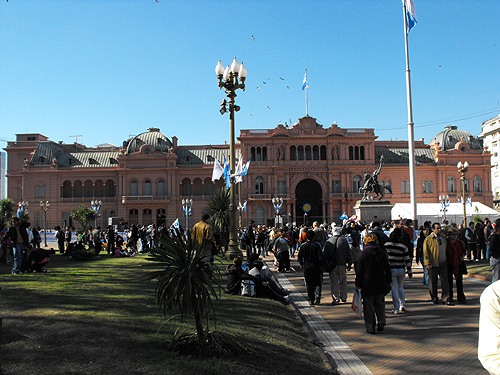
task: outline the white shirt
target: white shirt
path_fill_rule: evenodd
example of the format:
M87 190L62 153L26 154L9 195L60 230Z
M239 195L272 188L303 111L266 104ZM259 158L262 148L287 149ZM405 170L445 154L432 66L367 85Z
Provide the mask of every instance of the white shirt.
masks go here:
M500 374L500 280L487 287L483 292L480 298L481 308L480 312L479 327L478 354L478 359L486 370L491 374L496 375Z

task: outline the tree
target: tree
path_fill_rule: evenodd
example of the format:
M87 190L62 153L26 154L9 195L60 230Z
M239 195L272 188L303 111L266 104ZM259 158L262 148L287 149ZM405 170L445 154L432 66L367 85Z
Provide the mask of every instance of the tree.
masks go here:
M229 213L230 197L230 190L224 187L215 192L215 193L210 199L208 203L208 209L210 216L210 224L212 227L215 237L220 239L220 243L225 246L226 252L229 240L229 226L230 217Z
M0 201L0 225L3 226L3 224L9 225L11 221L14 214L14 202L12 199L8 198Z
M191 235L191 231L187 231L187 242L183 241L181 234L175 233L168 237L163 231L159 238L161 244L149 260L156 262L161 266L163 270L151 272L149 279L157 279L156 294L157 304L164 314L179 312L182 320L187 315L194 315L198 342L202 343L208 330L209 316L210 311L216 312L212 298L218 300L218 296L212 282L219 283L218 273L212 264L203 255L203 244L198 244ZM203 317L206 317L206 328L203 327Z
M165 314L175 315L179 313L182 321L187 315L193 315L197 334L176 333L167 346L170 350L187 355L211 355L220 356L235 355L241 352L249 351L246 344L237 336L217 331L210 331L209 326L211 315L217 315L217 305L213 303L221 301L218 292L222 289L220 280L221 276L219 270L203 255L204 243L197 243L195 234L188 230L186 243L181 234L175 231L170 234L165 230L160 233L160 244L148 260L156 262L161 269L150 273L148 279L157 281L155 292L158 308Z
M71 210L70 217L76 221L80 224L80 228L76 231L79 233L85 233L89 228L91 223L96 217L96 213L93 209L82 204L77 208Z

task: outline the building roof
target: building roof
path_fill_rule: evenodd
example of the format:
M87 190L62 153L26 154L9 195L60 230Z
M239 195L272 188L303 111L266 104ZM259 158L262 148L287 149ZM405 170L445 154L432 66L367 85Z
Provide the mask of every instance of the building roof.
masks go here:
M49 141L40 141L37 146L30 161L30 166L37 166L57 164L60 167L98 167L102 168L105 167L109 168L118 166L118 155L120 154L118 150L110 151L98 151L95 149L91 149L68 151L67 148L68 145L62 145Z
M408 149L398 148L375 148L375 159L379 160L381 155L385 156L384 157L384 164L409 164L409 156ZM428 148L415 148L415 160L416 164L422 164L435 163L435 159L432 150Z
M216 148L211 148L207 149L203 148L178 148L176 152L178 159L176 164L214 164L214 160L216 159L222 164L225 158L229 161L229 148L218 149ZM236 158L239 159L241 156L241 150L238 148L235 149Z
M129 141L127 147L127 154L138 152L143 145L148 144L152 146L157 151L164 152L168 152L173 145L171 141L157 128L151 127L147 131L136 136Z
M445 130L439 133L431 140L430 145L438 143L442 151L446 151L455 148L456 144L462 140L467 143L472 150L476 150L483 151L483 146L482 141L477 138L470 133L466 131L460 130L454 125L445 126Z

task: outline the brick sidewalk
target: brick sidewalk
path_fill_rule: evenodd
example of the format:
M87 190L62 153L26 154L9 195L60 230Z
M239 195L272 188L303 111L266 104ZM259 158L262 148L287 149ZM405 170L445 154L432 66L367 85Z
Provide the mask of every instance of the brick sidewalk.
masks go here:
M487 374L477 359L477 349L480 294L490 282L469 278L464 279L464 288L468 303L464 305L447 306L431 304L427 289L421 283L422 276L421 267L414 265L414 279L405 278L405 286L407 313L399 315L392 315L392 299L390 295L386 296L386 306L387 324L385 333L372 335L365 332L364 321L356 316L349 306L354 290L354 271L348 273L348 303L335 306L330 305L331 301L329 279L325 273L323 288L323 296L321 305L311 307L307 302L302 272L296 261L292 259L292 267L297 271L284 274L275 274L284 287L292 291L292 301L295 307L303 317L316 339L322 343L323 349L342 374L469 374Z

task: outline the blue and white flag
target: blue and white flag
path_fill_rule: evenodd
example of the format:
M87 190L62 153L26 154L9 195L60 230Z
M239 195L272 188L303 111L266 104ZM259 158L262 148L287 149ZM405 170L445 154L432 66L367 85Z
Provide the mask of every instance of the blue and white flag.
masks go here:
M224 157L224 176L226 183L226 188L229 189L230 187L230 166L228 161Z
M416 13L414 2L413 0L402 0L404 5L406 5L406 10L407 28L407 32L408 32L415 26L417 22Z
M219 162L215 157L214 166L212 177L212 182L221 178L224 173L224 169Z
M457 196L457 200L459 204L460 203L461 205L462 202L461 197Z
M171 227L172 227L179 231L180 229L179 219L178 218L172 223Z
M307 79L307 68L306 68L303 80L302 90L305 90L305 88L308 88Z
M241 171L237 174L240 176L245 176L248 172L249 167L250 165L251 157L250 157L247 162L243 167L242 165Z
M469 204L472 208L472 203L471 196L469 196L466 201L466 204Z

